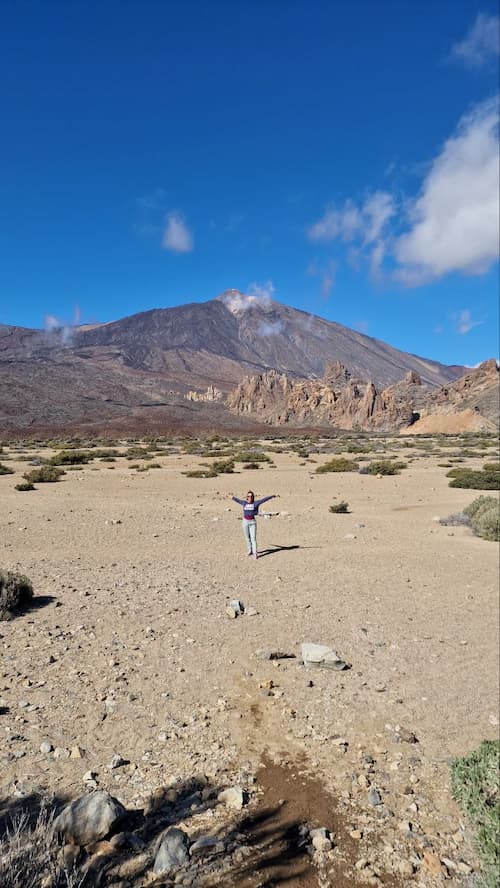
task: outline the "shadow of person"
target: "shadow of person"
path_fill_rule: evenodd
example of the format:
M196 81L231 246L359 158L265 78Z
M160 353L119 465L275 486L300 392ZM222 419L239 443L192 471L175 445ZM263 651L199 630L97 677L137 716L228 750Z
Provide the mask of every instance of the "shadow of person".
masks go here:
M284 546L271 544L270 546L259 551L259 558L261 558L270 555L276 554L283 551L289 551L296 550L302 547L298 545Z

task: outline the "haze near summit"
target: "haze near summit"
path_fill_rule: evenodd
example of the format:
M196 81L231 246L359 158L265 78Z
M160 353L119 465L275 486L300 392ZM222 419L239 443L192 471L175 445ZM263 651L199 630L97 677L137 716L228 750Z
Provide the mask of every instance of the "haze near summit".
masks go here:
M96 7L85 3L12 5L5 9L1 41L4 93L4 141L2 237L4 249L0 282L0 323L36 327L107 321L148 309L208 300L231 287L257 298L269 292L273 299L354 328L401 349L450 364L474 365L498 353L498 9L494 2L451 2L411 4L293 4L220 3L118 4L108 1Z

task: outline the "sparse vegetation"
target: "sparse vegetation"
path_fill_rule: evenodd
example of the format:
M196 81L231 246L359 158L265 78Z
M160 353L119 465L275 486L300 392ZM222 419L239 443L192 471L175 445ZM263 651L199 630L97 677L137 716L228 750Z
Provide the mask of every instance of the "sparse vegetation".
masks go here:
M470 489L489 490L500 490L500 472L498 464L485 464L482 470L475 470L467 468L453 468L445 476L452 479L449 483L449 487Z
M1 463L0 464L0 475L14 474L14 470L8 467Z
M261 468L258 463L254 462L248 462L250 463L246 463L241 467L245 470L257 470Z
M16 485L15 486L15 490L23 492L35 490L36 489L34 485L30 482L22 482Z
M399 474L401 470L407 467L407 463L402 461L392 460L380 460L371 462L360 470L361 474L381 475L386 476Z
M336 514L344 514L349 513L349 503L343 500L336 504L330 505L329 512Z
M2 570L0 568L0 620L8 619L18 610L27 604L33 598L33 588L30 580L25 576L20 574Z
M472 528L477 535L487 540L496 541L500 541L500 503L495 497L489 496L480 496L464 509L464 513L469 520Z
M58 482L65 473L65 471L57 466L49 465L45 465L25 473L23 476L25 480L31 483L49 483Z
M69 451L63 451L59 452L53 456L48 461L50 465L58 466L63 465L83 465L89 462L95 457L87 451L71 450Z
M41 807L35 821L31 822L29 814L25 812L13 818L0 841L0 877L2 888L37 888L41 885L49 885L53 888L80 888L84 881L84 873L77 867L68 868L60 863L60 851L52 828L54 812L45 805Z
M315 473L320 474L332 472L347 472L358 471L359 465L356 461L341 457L334 458L316 468Z
M500 754L500 741L485 741L478 748L468 756L455 759L451 766L451 781L453 795L460 804L475 829L477 843L484 867L482 879L483 888L498 888L498 873L500 869L500 844L498 840L500 829L500 785L499 776Z

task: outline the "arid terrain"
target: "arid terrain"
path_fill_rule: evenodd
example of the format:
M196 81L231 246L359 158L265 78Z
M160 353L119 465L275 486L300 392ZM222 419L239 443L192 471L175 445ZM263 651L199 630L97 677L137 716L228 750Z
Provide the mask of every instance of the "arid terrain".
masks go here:
M139 472L123 454L111 463L96 460L28 493L14 490L33 456L54 453L49 447L5 445L0 460L16 473L0 477L0 567L29 575L35 588L34 608L1 625L0 746L1 812L40 791L72 798L92 788L106 788L128 808L142 810L157 790L200 779L198 796L178 824L191 835L216 835L227 842L223 868L205 883L200 873L182 885L300 886L413 885L470 885L478 864L468 825L450 793L449 762L498 735L498 546L475 536L468 527L442 526L436 519L460 511L482 492L448 487L447 470L458 459L475 468L498 457L494 436L471 443L458 437L412 440L373 437L360 442L372 451L361 459L395 457L408 463L398 476L376 477L353 472L314 474L334 452L352 458L340 440L317 439L316 445L261 442L273 462L206 479L182 475L207 461L175 440L151 456L160 468ZM259 496L280 495L262 506L258 524L259 561L246 558L239 508L229 495L243 496L249 487ZM350 668L340 671L305 666L300 655L304 641L330 645ZM296 842L303 824L332 831L333 849L308 855ZM105 884L146 885L147 874L134 875L133 860L109 870ZM237 785L245 788L245 807L237 813L217 801L217 790ZM231 620L226 610L232 599L242 600L246 612ZM331 514L328 507L345 499L349 513ZM261 660L262 650L290 656Z

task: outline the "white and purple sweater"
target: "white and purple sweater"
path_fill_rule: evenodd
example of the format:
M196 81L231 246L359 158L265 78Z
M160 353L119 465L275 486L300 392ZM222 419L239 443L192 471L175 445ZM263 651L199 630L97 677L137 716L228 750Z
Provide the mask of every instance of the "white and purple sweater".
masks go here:
M251 503L233 496L232 499L243 507L243 518L247 520L254 520L258 513L259 507L261 505L267 501L275 498L275 495L271 495L257 500L255 500Z

